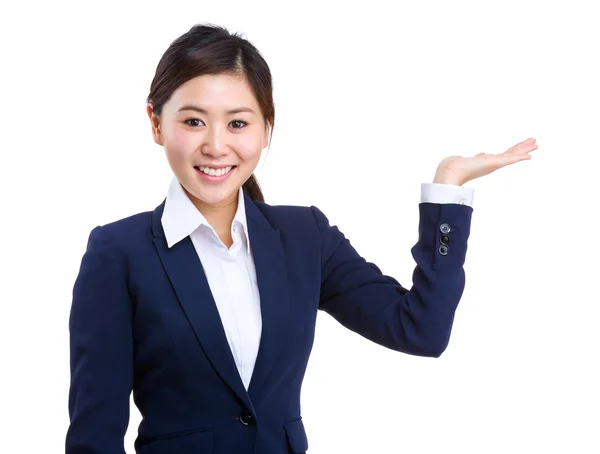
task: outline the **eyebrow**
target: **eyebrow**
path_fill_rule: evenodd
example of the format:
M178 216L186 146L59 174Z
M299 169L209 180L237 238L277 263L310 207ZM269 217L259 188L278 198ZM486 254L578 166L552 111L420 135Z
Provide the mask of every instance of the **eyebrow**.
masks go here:
M203 108L196 105L191 104L187 104L178 109L178 112L189 110L195 111L204 114L208 114L207 110ZM252 109L248 107L242 107L244 106L229 110L225 114L234 114L244 112L248 112L256 115L256 112Z

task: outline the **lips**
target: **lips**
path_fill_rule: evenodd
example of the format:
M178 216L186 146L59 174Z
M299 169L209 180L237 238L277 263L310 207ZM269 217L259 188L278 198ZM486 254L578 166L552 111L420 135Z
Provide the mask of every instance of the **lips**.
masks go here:
M207 167L212 169L219 170L223 168L231 167L234 168L238 166L234 165L221 165L217 166L207 165L197 165L193 167L200 170L200 167Z
M200 178L207 182L215 183L225 181L231 174L235 172L237 166L232 166L228 172L221 175L211 175L201 171L199 166L194 166L196 172Z
M233 166L226 165L228 166L219 166L215 167L207 166L194 166L195 169L199 172L204 173L201 169L202 168L206 168L210 169L209 173L205 173L207 175L211 175L210 171L215 171L219 172L226 169L229 169L227 173L228 173L235 169L238 166L232 165Z

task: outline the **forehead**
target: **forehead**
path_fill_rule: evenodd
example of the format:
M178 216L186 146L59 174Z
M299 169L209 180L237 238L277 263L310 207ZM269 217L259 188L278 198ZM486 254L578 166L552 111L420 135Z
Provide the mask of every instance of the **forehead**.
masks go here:
M173 94L168 103L175 110L184 105L190 103L195 103L201 105L208 110L212 109L216 110L242 106L250 107L254 109L258 108L258 104L252 91L245 77L226 74L221 74L217 75L203 75L192 79L181 85Z

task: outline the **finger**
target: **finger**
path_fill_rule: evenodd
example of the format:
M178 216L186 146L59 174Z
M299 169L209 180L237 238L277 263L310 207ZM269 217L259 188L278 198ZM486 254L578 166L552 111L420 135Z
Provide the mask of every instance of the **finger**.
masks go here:
M531 156L527 154L523 154L525 155L509 155L504 157L504 166L514 164L514 163L526 160L530 160Z
M500 154L498 155L489 155L490 160L489 165L492 169L492 171L515 163L524 160L528 160L532 157L528 155L512 155Z
M537 149L538 148L537 144L534 143L536 142L531 142L523 144L514 151L514 154L526 154Z
M518 143L501 154L507 155L520 154L527 153L536 149L537 149L537 145L534 138Z

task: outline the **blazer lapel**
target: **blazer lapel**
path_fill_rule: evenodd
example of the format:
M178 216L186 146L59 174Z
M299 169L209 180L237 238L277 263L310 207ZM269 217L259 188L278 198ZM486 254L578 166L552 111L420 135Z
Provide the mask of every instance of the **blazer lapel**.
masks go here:
M189 320L197 338L210 362L222 379L235 393L248 408L253 408L234 361L214 299L197 253L189 236L184 239L169 249L167 245L162 225L160 221L164 207L164 202L154 210L152 225L155 246L181 305Z
M247 222L251 248L257 274L257 281L259 290L262 321L262 331L258 354L248 391L251 398L255 401L260 394L261 387L272 372L279 356L284 349L290 318L290 300L287 276L287 270L282 242L279 229L273 228L254 202L244 192Z
M164 209L164 202L153 211L152 227L154 244L178 298L206 355L222 379L236 394L249 409L253 409L251 397L258 398L262 386L273 371L278 358L284 350L287 332L290 321L290 300L287 277L287 269L279 230L272 227L257 206L244 192L248 233L257 275L262 321L262 331L258 354L248 391L244 387L228 343L214 299L200 261L189 236L169 249L165 237L160 220Z

